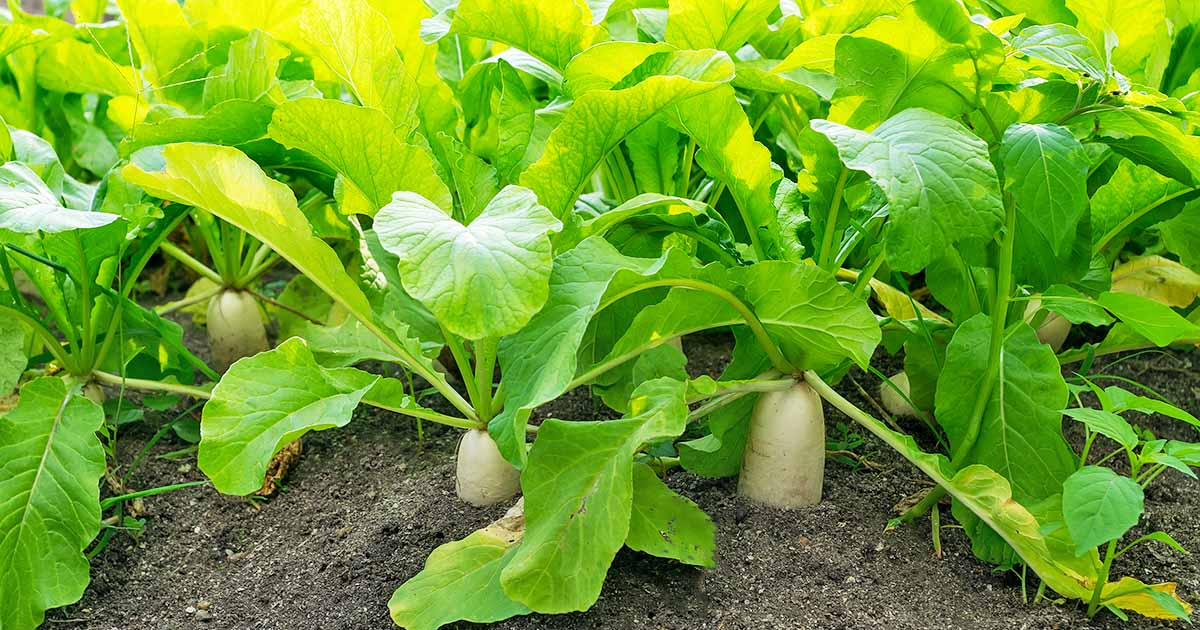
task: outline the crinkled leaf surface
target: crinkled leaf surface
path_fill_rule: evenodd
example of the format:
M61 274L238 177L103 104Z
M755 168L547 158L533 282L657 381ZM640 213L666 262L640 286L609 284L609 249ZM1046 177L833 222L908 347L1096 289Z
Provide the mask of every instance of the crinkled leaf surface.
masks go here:
M504 336L519 331L547 300L552 262L550 234L562 226L528 189L511 185L496 194L476 219L464 226L427 199L412 193L397 193L376 217L375 228L384 247L399 258L399 272L405 291L428 307L448 330L469 339Z
M632 508L634 454L647 442L679 435L686 426L685 384L669 378L646 382L634 392L628 417L619 420L584 422L549 420L541 425L521 480L525 500L526 532L520 547L500 576L506 594L538 612L552 613L585 610L595 603L612 560L628 536Z
M105 454L96 433L104 420L100 407L81 397L72 396L66 383L59 377L42 377L23 386L17 407L0 417L0 567L0 628L21 630L37 628L44 619L44 610L77 602L89 581L89 565L83 551L100 530L99 481L105 470Z
M1064 68L1097 80L1103 81L1108 75L1107 66L1096 46L1074 27L1063 23L1032 25L1022 30L1011 42L1012 48L1032 58Z
M327 369L320 366L303 340L292 338L274 349L236 362L213 391L213 398L204 406L198 464L219 491L229 494L246 495L260 488L271 457L280 449L309 431L343 426L349 422L355 408L380 377L352 368Z
M1003 209L996 171L989 157L986 143L957 122L923 109L909 109L889 119L871 134L826 120L813 120L812 127L830 139L849 168L865 171L884 192L890 204L889 216L888 259L893 268L907 272L917 272L963 239L989 240L1002 223Z

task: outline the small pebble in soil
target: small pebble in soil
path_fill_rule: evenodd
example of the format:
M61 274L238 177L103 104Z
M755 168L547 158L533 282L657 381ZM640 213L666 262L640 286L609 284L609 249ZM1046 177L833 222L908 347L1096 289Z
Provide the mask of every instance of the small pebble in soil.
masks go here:
M206 611L211 609L211 602L205 600L201 600L197 602L196 607L198 610L202 610Z
M195 620L202 622L209 622L213 620L213 615L208 611L202 610L198 610L195 615Z
M192 606L188 606L185 610L185 612L189 615L195 614L197 610L196 607Z

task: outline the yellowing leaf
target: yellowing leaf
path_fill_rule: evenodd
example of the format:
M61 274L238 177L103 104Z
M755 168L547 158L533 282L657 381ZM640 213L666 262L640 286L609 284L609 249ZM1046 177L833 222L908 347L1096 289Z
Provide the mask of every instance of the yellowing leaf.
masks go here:
M1113 272L1112 281L1112 291L1142 296L1173 307L1188 307L1200 294L1200 275L1188 268L1172 260L1159 256L1146 256L1131 260L1118 266Z

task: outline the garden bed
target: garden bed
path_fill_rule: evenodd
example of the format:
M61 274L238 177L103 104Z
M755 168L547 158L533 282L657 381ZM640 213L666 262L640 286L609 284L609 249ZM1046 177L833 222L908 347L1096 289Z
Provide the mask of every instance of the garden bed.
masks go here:
M304 455L285 480L284 490L261 504L221 495L207 486L145 499L146 530L138 542L122 534L93 564L91 585L80 604L53 613L45 628L160 630L182 628L367 630L393 628L385 603L397 586L417 573L434 547L461 538L499 516L503 509L476 509L454 500L453 454L458 432L427 425L421 442L411 420L363 408L348 428L306 435ZM1160 625L1140 617L1125 625L1106 613L1089 622L1080 603L1027 605L1018 576L996 573L974 558L961 529L942 529L943 556L934 558L927 520L885 532L894 504L929 485L924 476L893 451L869 436L856 452L874 466L856 469L831 459L826 465L825 500L817 507L787 511L758 507L737 496L735 479L709 480L676 470L666 481L710 514L717 526L717 568L702 570L624 550L618 556L599 601L590 612L557 616L532 615L493 625L497 628L720 628L729 630L771 628L1134 628ZM1147 490L1146 515L1135 535L1158 529L1170 532L1186 549L1200 549L1200 487L1174 472ZM1146 354L1102 370L1138 379L1194 414L1200 414L1200 374L1194 368L1196 353ZM1150 582L1175 579L1185 600L1200 594L1200 559L1144 544L1119 560L1115 572ZM150 459L131 481L138 488L202 479L193 459L167 460ZM693 366L716 375L730 348L725 336L690 338L684 343ZM595 418L602 408L579 390L543 410L543 414L574 419ZM160 421L154 419L122 438L122 461L136 452ZM1187 437L1184 425L1150 422L1146 425L1162 437ZM865 410L873 408L848 378L837 389ZM830 436L844 416L826 406ZM877 364L884 372L898 367L894 359L877 355ZM1030 571L1025 592L1032 601L1038 582ZM176 442L157 445L156 455L183 447ZM869 392L876 387L857 370L853 374ZM1068 435L1078 443L1078 424L1068 423ZM942 510L942 525L954 523L947 510Z

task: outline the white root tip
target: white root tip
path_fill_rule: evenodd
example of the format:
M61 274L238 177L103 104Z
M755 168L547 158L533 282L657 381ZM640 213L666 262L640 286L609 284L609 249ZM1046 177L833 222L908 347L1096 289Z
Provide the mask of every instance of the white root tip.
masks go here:
M892 376L890 380L905 396L901 396L887 381L880 384L880 396L883 407L894 416L906 417L916 415L915 409L905 397L911 397L910 381L905 372L901 372Z
M509 500L520 491L520 473L501 454L495 442L485 430L474 429L466 432L459 444L457 455L456 478L456 491L459 498L469 504L480 507L493 505Z
M214 368L222 372L239 359L266 351L270 349L265 328L256 299L250 293L236 290L226 290L211 298L207 311L207 329Z
M806 383L800 382L786 390L766 393L761 396L753 412L738 485L739 494L761 504L784 508L814 505L821 501L825 458L825 428L821 399Z

